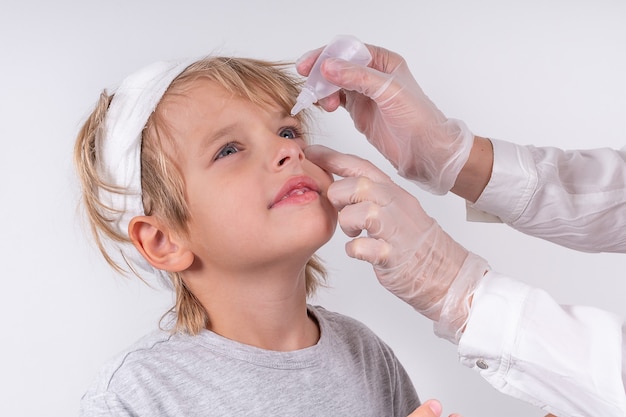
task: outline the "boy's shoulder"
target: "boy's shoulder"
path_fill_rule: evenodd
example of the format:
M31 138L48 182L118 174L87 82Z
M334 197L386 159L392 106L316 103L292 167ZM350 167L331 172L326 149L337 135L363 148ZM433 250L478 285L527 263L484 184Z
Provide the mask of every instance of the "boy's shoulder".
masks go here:
M316 305L308 305L308 308L316 317L320 317L324 320L328 321L337 325L354 327L371 331L366 325L359 320L341 313L329 310L322 306Z
M380 344L386 347L386 345L367 325L356 319L337 312L330 311L321 306L313 305L309 305L309 309L314 315L318 321L323 335L325 331L333 338L346 340L351 343L357 340L369 340L371 343Z
M357 319L335 311L327 310L326 308L319 305L309 304L308 307L309 311L319 320L320 318L334 324L361 327L367 327Z
M139 339L125 349L109 359L100 370L95 382L93 388L97 387L106 389L115 378L124 377L122 375L139 363L144 364L146 360L151 361L158 362L158 357L166 354L173 349L169 345L180 336L165 330L154 330Z
M309 310L317 317L320 327L321 335L319 344L328 357L340 358L337 366L344 366L346 362L345 357L353 358L355 362L350 365L371 369L377 369L384 373L391 369L397 369L401 366L392 348L388 345L372 330L365 324L354 318L336 312L332 312L320 306L309 306Z
M354 318L343 314L338 312L331 311L322 306L318 305L308 305L308 309L315 316L318 321L325 321L332 325L337 326L346 326L358 328L368 329L366 325Z

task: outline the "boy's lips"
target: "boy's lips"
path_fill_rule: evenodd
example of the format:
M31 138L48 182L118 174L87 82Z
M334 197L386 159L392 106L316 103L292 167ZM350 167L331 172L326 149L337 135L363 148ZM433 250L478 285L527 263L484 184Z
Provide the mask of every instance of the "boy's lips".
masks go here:
M298 176L290 179L283 185L273 200L269 208L288 203L298 203L310 201L317 197L320 193L318 185L310 177L304 176Z

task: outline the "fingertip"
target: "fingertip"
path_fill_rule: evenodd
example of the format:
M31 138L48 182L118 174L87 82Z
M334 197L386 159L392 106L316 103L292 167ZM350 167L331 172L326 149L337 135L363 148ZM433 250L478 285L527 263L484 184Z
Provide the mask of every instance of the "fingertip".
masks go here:
M330 174L335 174L332 171L332 164L330 161L333 155L333 151L329 148L325 146L317 144L313 144L304 148L303 151L306 159L318 166Z
M306 146L303 150L306 158L310 160L318 156L325 151L326 147L322 145L318 144L313 144Z
M433 413L438 417L440 416L442 411L442 407L441 403L438 400L432 399L426 402L426 403Z
M332 112L338 109L341 105L341 96L339 92L337 92L319 100L318 103L324 110L328 112Z
M299 74L304 76L308 76L317 58L321 52L323 48L319 48L306 52L298 58L296 59L295 64L296 69Z

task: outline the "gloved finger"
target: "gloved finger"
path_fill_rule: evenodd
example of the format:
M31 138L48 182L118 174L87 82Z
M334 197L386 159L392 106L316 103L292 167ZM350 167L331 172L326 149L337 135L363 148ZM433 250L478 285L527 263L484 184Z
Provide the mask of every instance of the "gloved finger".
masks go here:
M400 191L396 189L397 185L390 181L383 183L374 181L367 177L362 176L360 177L349 177L338 180L329 186L327 193L328 198L337 210L344 210L346 206L363 202L371 202L381 207L385 207L393 200L393 196ZM372 210L370 217L378 213Z
M392 70L389 73L380 71L374 68L360 66L338 58L329 58L322 63L321 68L322 75L330 82L346 90L358 92L376 101L385 101L402 90L404 84L398 83L394 84L395 74Z
M374 184L371 193L362 197L362 201L346 205L345 200L354 194L347 194L339 200L341 208L338 215L338 223L345 234L351 237L357 236L363 231L367 232L368 237L384 240L391 243L406 235L405 230L410 225L413 230L420 233L426 231L434 221L422 209L416 199L409 202L416 204L407 204L408 198L401 202L396 201L401 198L397 193L391 194L386 193L391 188L385 188L379 184ZM419 236L411 236L410 240L414 242L418 240Z
M369 66L384 72L392 72L390 71L384 71L389 68L396 62L403 59L400 56L384 48L378 47L373 45L365 44L372 56L372 60ZM307 51L295 60L295 66L298 73L303 76L308 76L317 59L325 47L326 45L309 51Z
M349 154L344 154L331 149L322 145L310 145L304 149L305 157L323 169L331 173L344 177L366 177L376 182L387 182L391 181L389 176L376 167L370 162L357 156Z
M405 62L401 56L384 48L368 44L366 46L373 58L367 68L360 65L355 65L343 60L331 58L324 61L321 67L322 74L327 80L336 85L345 89L358 92L372 98L376 98L375 94L390 78L383 75L392 73ZM324 47L321 47L316 49L309 51L296 60L296 70L300 75L308 76L317 59L321 53Z
M356 259L368 262L374 266L384 267L386 265L392 250L391 246L383 240L367 237L358 237L346 243L345 248L347 255Z
M338 216L338 222L344 233L350 237L354 237L359 235L364 230L368 231L368 236L378 238L381 229L380 214L381 207L377 204L367 201L355 204L347 205L340 210Z
M377 97L384 86L388 86L394 76L368 67L364 67L339 58L329 58L322 63L320 70L323 76L331 83L349 91L354 91L371 98Z
M301 75L308 76L317 59L325 47L321 47L305 53L296 60L295 65L296 71ZM331 112L336 110L342 103L342 100L339 92L336 92L326 97L318 100L317 104L322 107L326 111Z
M352 64L340 59L328 59L322 63L321 74L332 83L347 90L355 91L376 100L385 101L399 92L404 87L400 84L392 85L394 78L392 74L396 69L405 63L404 59L399 55L384 48L366 44L372 56L372 60L369 65L370 68ZM307 77L324 47L321 47L307 52L296 60L296 70L300 74ZM343 92L339 91L319 100L318 104L325 110L330 112L334 111L341 105L345 105L345 100L341 98Z
M385 48L369 44L365 44L372 56L372 59L368 66L383 73L392 73L401 65L405 62L404 58L398 54Z
M328 112L332 112L341 106L345 105L345 95L342 90L340 90L328 96L318 100L317 104L321 107Z
M304 76L308 76L315 62L325 47L321 47L316 49L306 52L302 55L296 60L295 65L296 70L299 74Z

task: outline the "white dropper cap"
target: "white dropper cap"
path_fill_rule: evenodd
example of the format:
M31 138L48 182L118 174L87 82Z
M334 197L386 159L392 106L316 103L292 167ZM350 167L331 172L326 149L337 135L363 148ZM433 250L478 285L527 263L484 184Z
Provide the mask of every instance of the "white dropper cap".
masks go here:
M302 110L307 108L311 106L317 99L315 95L312 91L307 88L303 88L298 96L295 104L291 111L291 115L294 116Z

